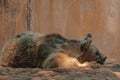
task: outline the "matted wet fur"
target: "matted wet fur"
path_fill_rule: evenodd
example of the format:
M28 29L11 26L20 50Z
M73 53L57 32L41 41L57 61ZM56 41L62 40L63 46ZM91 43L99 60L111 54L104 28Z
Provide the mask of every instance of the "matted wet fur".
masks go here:
M38 33L29 32L25 32L14 36L10 38L3 48L1 52L2 56L2 65L8 67L13 67L20 68L18 67L24 68L28 67L33 68L37 68L35 67L42 68L50 68L61 67L68 68L66 67L73 68L77 68L82 67L81 64L81 63L95 61L98 63L103 64L106 58L103 54L99 52L97 48L93 45L91 45L92 39L92 37L90 33L89 32L83 40L72 40L65 38L59 34L53 33L46 35L42 35Z

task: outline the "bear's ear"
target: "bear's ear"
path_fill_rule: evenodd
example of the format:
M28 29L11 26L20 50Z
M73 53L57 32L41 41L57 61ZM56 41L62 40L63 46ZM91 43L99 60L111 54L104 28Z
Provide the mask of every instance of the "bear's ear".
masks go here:
M86 40L81 40L80 45L81 43L81 49L80 47L81 51L87 51L90 46L92 42L92 40L93 39L89 38Z
M89 39L87 38L92 38L92 37L91 33L87 33L84 39L85 40Z

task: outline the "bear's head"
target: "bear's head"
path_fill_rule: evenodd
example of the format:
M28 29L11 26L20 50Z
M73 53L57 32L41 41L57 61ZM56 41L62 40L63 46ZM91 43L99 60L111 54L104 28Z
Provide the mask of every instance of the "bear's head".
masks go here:
M97 46L91 45L92 41L92 37L90 33L89 32L83 40L81 40L81 44L80 42L81 46L80 48L82 52L82 56L78 57L78 59L81 63L86 62L95 61L100 64L104 64L104 63L107 58L107 57L100 52L96 47Z

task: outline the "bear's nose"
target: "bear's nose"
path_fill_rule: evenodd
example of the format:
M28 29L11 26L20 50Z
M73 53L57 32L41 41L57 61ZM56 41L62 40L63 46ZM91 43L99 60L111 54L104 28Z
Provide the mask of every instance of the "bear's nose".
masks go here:
M106 55L103 59L104 62L107 58Z

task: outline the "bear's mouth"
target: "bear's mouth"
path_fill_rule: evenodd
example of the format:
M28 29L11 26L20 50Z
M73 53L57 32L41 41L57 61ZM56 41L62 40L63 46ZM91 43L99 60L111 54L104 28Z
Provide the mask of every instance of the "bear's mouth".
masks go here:
M104 62L97 61L99 62L96 62L102 65L104 65Z
M101 61L95 61L98 63L102 65L103 65L107 58L108 57L104 57Z

